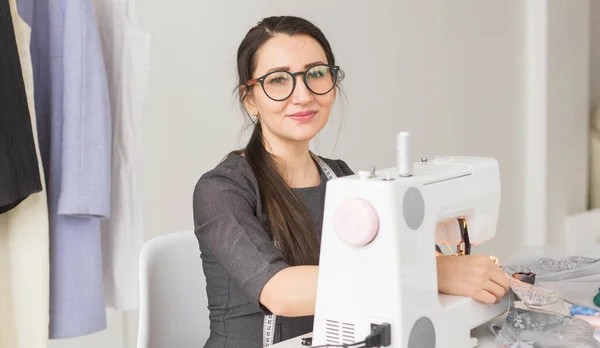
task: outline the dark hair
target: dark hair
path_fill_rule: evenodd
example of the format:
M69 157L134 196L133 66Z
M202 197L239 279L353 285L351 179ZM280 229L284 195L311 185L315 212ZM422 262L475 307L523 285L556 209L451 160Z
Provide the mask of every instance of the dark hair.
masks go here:
M248 143L243 151L247 160L251 167L259 185L261 198L268 216L270 236L278 245L287 261L290 265L317 265L319 260L319 246L314 231L314 225L309 213L287 184L281 174L281 163L278 163L277 158L266 150L263 142L262 125L258 119ZM247 113L243 103L250 90L244 84L251 79L257 65L257 52L269 39L278 34L293 35L306 35L315 39L322 47L325 52L328 64L334 65L335 61L330 44L320 29L310 22L302 18L291 16L277 16L265 18L252 28L248 32L238 48L237 56L239 99L243 110Z

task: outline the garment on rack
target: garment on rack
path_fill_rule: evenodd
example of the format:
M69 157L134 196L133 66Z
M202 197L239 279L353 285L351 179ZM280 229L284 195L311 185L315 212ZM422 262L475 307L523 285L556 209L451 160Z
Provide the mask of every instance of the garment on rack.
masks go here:
M41 190L28 196L12 209L0 215L0 348L46 348L48 343L49 305L49 228L47 198L39 148L34 101L33 77L30 50L30 28L20 17L14 0L0 0L0 41L4 47L0 48L0 61L18 52L19 64L8 71L0 72L0 80L12 74L19 75L22 80L12 86L22 86L26 97L25 105L33 144L35 167ZM10 87L4 85L5 81L0 81L0 89ZM8 26L15 34L6 34ZM0 116L5 115L0 110Z
M515 265L504 265L503 269L509 274L520 272L532 272L536 274L536 285L542 288L545 288L557 293L564 300L572 304L593 308L598 308L593 302L593 297L597 293L600 286L600 259L575 256L560 259L546 258L540 258L530 263Z
M42 189L30 115L21 66L9 4L8 0L1 0L0 5L0 141L0 214L12 209L30 195L41 191Z
M496 336L496 344L499 346L512 346L518 343L522 345L530 345L537 348L600 348L600 343L594 337L594 330L590 324L583 320L577 318L555 314L539 312L513 307L511 307L505 320L495 321L489 324L489 328L492 334Z
M100 220L109 216L110 182L111 121L105 70L91 0L17 0L23 17L32 27L32 48L36 94L36 105L41 152L47 178L50 218L50 338L69 338L93 333L107 328L103 295L100 229Z
M148 83L150 47L150 36L137 25L134 0L93 0L102 43L104 57L108 78L113 121L112 178L111 211L110 218L102 222L102 250L104 273L104 286L106 305L119 310L134 310L138 308L139 279L139 256L145 239L142 209L141 187L142 153L141 149L142 117L142 110Z

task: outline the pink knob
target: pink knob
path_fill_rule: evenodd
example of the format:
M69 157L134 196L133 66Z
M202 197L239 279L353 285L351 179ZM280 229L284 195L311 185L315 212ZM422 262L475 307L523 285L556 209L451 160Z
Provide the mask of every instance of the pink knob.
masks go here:
M374 239L378 232L379 222L377 213L373 206L366 200L358 198L355 198L344 201L337 209L334 216L334 227L338 237L348 244L355 247L361 247L367 245Z

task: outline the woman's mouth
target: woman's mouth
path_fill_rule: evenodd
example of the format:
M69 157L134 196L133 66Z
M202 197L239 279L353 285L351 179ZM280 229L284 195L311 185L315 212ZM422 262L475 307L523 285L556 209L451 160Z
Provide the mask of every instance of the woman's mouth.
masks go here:
M293 114L287 116L297 121L306 121L310 120L316 115L316 111L312 110L307 110L309 111L303 111L297 112Z

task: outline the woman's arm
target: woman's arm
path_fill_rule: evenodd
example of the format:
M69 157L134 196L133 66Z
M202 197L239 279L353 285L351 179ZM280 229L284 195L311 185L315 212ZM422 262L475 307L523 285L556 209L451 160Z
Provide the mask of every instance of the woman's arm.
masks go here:
M510 285L510 279L489 257L482 255L470 255L468 256L440 256L436 258L437 265L438 289L440 293L471 297L483 303L493 304L499 302L509 289ZM314 315L316 302L318 274L318 266L296 266L285 268L274 275L265 285L261 291L259 301L275 315L290 317L294 317Z
M289 317L296 317L314 315L315 311L317 287L318 275L318 266L294 266L285 268L277 273L266 283L261 292L259 299L260 303L271 311L274 315Z

